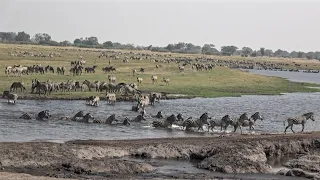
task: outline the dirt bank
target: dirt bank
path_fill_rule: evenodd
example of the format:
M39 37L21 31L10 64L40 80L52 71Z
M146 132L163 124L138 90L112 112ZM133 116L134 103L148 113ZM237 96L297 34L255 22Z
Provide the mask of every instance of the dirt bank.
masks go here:
M230 173L269 173L274 172L272 168L267 162L268 159L274 159L286 156L292 158L284 164L287 168L298 168L310 178L317 178L320 172L319 165L318 166L320 157L318 152L320 148L320 132L313 133L305 134L252 135L221 137L216 138L211 137L178 138L158 139L99 141L88 140L84 141L78 140L64 143L34 142L17 143L7 142L0 143L0 162L1 172L22 173L26 173L38 176L48 176L60 178L91 178L95 177L104 178L118 178L141 177L145 174L149 174L155 171L157 167L145 160L150 158L161 159L188 160L197 161L196 166L199 168L217 172ZM194 173L171 176L171 178L194 178ZM121 158L129 156L146 159L142 161L134 161ZM201 178L212 178L218 176L207 174ZM294 169L291 174L287 172L282 174L293 175L298 172ZM157 178L156 172L152 177ZM306 163L306 159L310 160Z

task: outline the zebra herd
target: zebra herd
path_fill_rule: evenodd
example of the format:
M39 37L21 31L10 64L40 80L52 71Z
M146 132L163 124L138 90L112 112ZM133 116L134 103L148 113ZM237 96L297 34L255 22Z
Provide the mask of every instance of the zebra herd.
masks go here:
M206 125L208 132L213 131L213 127L220 127L220 131L224 131L225 132L228 126L232 126L234 130L232 131L235 133L239 127L242 135L242 128L249 127L250 132L254 130L254 126L257 120L264 120L259 111L255 113L249 117L247 113L243 113L239 118L233 118L229 115L225 115L220 119L215 119L209 116L207 112L204 113L198 118L189 117L185 119L181 113L177 115L173 114L167 117L164 117L163 112L159 111L156 115L152 116L147 116L144 107L143 109L136 118L130 120L128 117L125 117L121 123L119 119L117 119L115 114L110 115L106 120L95 119L91 113L84 113L84 111L80 111L73 116L64 116L59 118L59 120L68 120L76 122L89 123L106 124L111 125L118 124L122 125L129 126L133 123L149 123L153 127L159 129L163 129L172 128L173 125L178 126L182 128L182 130L189 131L195 128L198 131L204 131L203 127ZM314 113L310 112L294 117L290 117L283 122L288 122L284 132L285 134L289 126L294 134L296 132L292 129L294 125L302 124L302 128L301 132L303 132L305 124L309 118L310 119L315 122ZM37 120L46 120L52 117L48 110L44 110L39 113L35 118ZM20 118L29 120L32 119L32 114L24 113ZM152 120L151 124L149 120Z

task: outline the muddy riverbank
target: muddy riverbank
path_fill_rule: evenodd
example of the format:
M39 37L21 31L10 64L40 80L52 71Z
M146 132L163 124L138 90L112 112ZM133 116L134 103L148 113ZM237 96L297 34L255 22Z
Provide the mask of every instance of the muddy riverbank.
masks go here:
M320 172L319 163L320 155L319 151L320 147L320 132L314 132L305 134L291 134L285 135L281 134L251 135L236 135L224 137L203 137L181 138L145 139L141 140L112 140L108 141L94 140L77 140L64 143L38 142L28 142L20 143L6 142L0 143L0 165L1 173L24 173L36 176L63 178L91 179L98 178L102 179L119 178L215 178L235 179L240 177L243 179L249 179L253 177L264 179L268 176L274 176L280 178L287 177L283 175L276 175L274 168L267 162L284 157L289 157L287 161L281 164L288 169L279 173L317 179ZM150 162L151 159L156 160L169 160L179 162L188 162L193 164L196 168L205 170L200 172L178 172L165 174L157 172L162 165L156 161ZM254 174L245 176L249 172Z

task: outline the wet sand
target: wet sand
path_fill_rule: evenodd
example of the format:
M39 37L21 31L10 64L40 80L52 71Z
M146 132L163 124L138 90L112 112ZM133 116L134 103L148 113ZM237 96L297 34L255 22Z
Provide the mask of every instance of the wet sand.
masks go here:
M110 141L92 140L80 140L70 141L63 143L41 142L25 142L21 143L7 142L0 143L0 179L27 179L35 176L39 179L49 177L59 178L84 179L106 179L139 178L180 178L187 179L198 178L247 179L251 176L244 176L240 174L258 173L262 179L269 179L262 175L275 173L273 167L267 162L283 157L289 157L287 162L282 163L292 171L283 173L287 175L295 175L299 171L294 168L299 168L304 174L298 176L318 179L320 171L318 164L320 163L320 132L312 132L314 133L296 134L237 135L221 137L164 138L154 139L126 140L114 140ZM190 172L184 173L178 172L166 175L154 173L160 165L154 162L151 164L150 159L156 160L159 159L173 160L177 162L182 161L192 161L194 166L209 173ZM212 172L218 172L222 174L210 173ZM139 159L139 161L133 160L132 158ZM278 175L277 177L287 177Z

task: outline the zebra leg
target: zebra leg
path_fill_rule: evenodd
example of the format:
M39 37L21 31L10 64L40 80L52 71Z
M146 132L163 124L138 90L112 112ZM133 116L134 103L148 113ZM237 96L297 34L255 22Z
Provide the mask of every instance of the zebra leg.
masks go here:
M302 124L302 128L301 132L305 131L304 130L304 124Z
M286 134L286 132L290 125L286 126L284 133Z
M292 123L291 128L292 132L295 133L293 129L293 125Z

